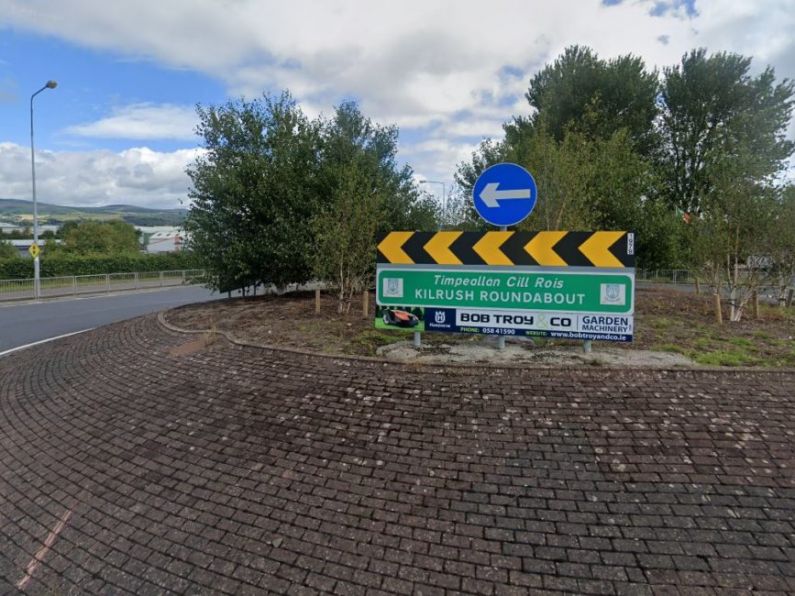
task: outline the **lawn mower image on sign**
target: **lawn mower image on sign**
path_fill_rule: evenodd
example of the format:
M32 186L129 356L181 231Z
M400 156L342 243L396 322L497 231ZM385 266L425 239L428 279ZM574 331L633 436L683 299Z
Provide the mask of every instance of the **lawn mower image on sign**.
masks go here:
M393 309L385 311L383 315L383 322L388 325L392 325L402 327L413 327L419 324L419 318L415 315L406 311Z

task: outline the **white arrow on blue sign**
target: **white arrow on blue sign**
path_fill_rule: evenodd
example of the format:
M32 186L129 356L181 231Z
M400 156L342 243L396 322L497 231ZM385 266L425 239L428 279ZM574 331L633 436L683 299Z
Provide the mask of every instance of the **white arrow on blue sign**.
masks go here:
M534 209L537 197L537 189L535 181L530 173L521 166L510 163L499 163L484 170L473 186L473 201L478 214L487 222L497 226L509 226L517 224L527 217Z

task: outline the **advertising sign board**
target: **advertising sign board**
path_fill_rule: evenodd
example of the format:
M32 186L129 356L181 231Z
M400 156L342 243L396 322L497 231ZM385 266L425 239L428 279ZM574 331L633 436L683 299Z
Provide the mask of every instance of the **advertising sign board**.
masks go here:
M588 350L590 340L632 341L634 328L635 264L635 233L623 231L509 231L506 226L516 225L533 212L537 199L537 188L532 175L517 164L502 163L486 168L472 187L473 207L486 222L502 228L498 231L470 232L451 230L432 232L393 231L382 236L377 246L376 295L376 328L415 330L415 345L419 345L419 331L545 336L586 340Z

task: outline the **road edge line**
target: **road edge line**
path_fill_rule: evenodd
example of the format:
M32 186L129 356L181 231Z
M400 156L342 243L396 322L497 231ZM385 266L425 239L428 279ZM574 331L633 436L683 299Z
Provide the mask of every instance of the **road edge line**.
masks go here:
M0 358L13 353L19 351L42 344L90 331L94 329L93 327L48 338L27 344L13 348L0 352Z

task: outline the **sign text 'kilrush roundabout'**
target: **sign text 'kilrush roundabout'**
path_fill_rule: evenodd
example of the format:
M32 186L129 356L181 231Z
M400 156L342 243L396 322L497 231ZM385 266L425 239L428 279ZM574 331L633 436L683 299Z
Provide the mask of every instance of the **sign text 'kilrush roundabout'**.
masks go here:
M540 336L586 340L632 341L634 326L635 266L634 233L622 231L575 232L561 231L520 232L505 230L478 232L447 231L431 232L392 232L383 236L378 243L376 294L378 304L376 326L383 328L500 335ZM473 200L478 211L489 209L487 222L502 226L527 216L536 203L535 184L529 174L516 174L513 164L497 164L512 167L504 170L495 166L485 171L473 188ZM499 179L500 171L511 174L504 181ZM520 201L525 201L524 208L516 208ZM501 205L508 205L505 212L500 211Z

